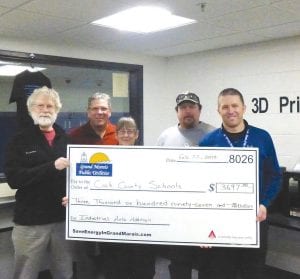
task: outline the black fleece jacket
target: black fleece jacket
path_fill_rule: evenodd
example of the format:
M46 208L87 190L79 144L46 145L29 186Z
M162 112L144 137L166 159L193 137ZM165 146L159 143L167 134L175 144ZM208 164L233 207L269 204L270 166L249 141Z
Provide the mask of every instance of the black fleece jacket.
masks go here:
M69 141L68 137L62 129L58 126L54 125L56 135L52 146L50 147L45 137L38 126L33 126L21 132L14 137L7 146L6 151L4 170L9 186L13 189L17 189L16 196L16 202L14 218L15 223L21 225L37 225L48 224L65 220L65 209L61 204L62 197L65 196L66 182L66 170L57 170L54 165L54 161L60 157L66 157L66 148Z

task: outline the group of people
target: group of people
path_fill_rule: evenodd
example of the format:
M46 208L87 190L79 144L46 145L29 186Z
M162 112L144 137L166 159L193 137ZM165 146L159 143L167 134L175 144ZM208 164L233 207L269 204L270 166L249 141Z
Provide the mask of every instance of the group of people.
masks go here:
M43 87L35 90L27 99L27 108L35 124L19 132L6 147L5 174L10 187L17 190L12 238L15 252L14 279L37 279L46 254L50 252L49 267L53 278L65 279L74 278L73 262L76 261L76 278L96 278L97 265L102 264L105 279L149 279L155 276L155 258L160 249L154 245L103 243L65 240L66 170L70 164L66 156L66 144L116 145L134 145L139 135L138 128L134 119L130 117L121 117L116 125L110 122L112 110L110 96L104 93L95 93L88 100L87 112L88 122L67 134L55 122L62 105L58 93L53 89ZM175 109L179 123L163 131L156 142L158 146L188 147L193 146L234 147L257 147L259 151L259 192L260 204L256 220L260 223L260 248L218 248L175 246L162 247L170 261L169 270L171 279L191 279L193 268L198 270L199 278L224 279L245 278L264 278L263 270L266 255L268 226L266 221L268 208L280 190L281 174L273 142L268 132L248 124L244 117L246 107L242 94L234 88L226 88L218 96L218 112L222 119L221 127L216 129L211 125L200 120L202 106L197 95L190 92L177 95ZM98 252L103 255L101 264L96 261Z

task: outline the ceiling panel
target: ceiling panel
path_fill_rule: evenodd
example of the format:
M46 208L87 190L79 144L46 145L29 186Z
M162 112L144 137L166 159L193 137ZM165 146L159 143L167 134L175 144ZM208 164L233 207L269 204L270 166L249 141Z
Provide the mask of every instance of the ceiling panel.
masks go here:
M234 46L264 41L267 39L256 35L252 35L247 33L238 33L230 35L221 36L214 38L196 41L166 48L156 49L150 52L159 56L173 56L192 53L196 52L209 50L221 48L225 47Z
M133 52L143 54L166 56L178 55L211 49L226 47L300 35L300 0L175 0L91 0L87 1L77 0L53 0L49 1L41 0L0 0L0 33L2 37L43 42L47 42L85 47L90 47L109 50ZM177 15L196 19L198 23L150 34L139 34L118 31L108 28L88 24L92 21L130 7L146 4L164 6ZM201 7L202 2L206 3L205 7Z
M85 25L80 27L76 27L56 35L56 37L64 40L86 43L95 47L100 47L104 44L128 40L131 41L135 41L134 37L140 36L140 34L131 33L123 32L109 28L100 28L94 25Z
M40 0L35 0L21 7L21 9L29 12L38 13L59 17L71 19L75 19L87 22L90 22L100 18L100 17L109 15L119 11L128 7L129 6L121 1L115 0L114 1L108 0L90 0L86 1L80 0L67 0L59 1L55 0L50 1Z
M210 24L206 23L198 23L196 28L191 25L184 26L177 29L173 29L162 32L146 34L141 34L137 35L133 38L124 40L114 41L109 44L105 44L105 47L111 47L115 49L120 47L124 49L135 49L135 51L139 50L147 50L147 52L160 48L166 48L184 44L193 42L196 40L202 40L226 35L234 33L230 30L227 30L223 28L214 27Z
M8 11L9 11L9 9L4 7L0 6L0 16Z
M286 0L284 1L275 1L273 4L273 6L279 8L283 10L289 11L293 13L295 13L299 15L300 7L300 1L298 0Z
M42 36L49 36L62 31L68 28L74 27L74 25L79 23L72 20L37 14L33 14L29 12L25 12L20 10L17 10L12 13L8 13L0 17L0 25L4 28L8 28L11 30L17 30L16 33L23 31L23 35L36 33L36 35ZM18 23L20 24L16 24L16 20ZM19 23L22 22L22 24Z
M242 11L226 15L220 18L209 21L219 26L225 27L241 31L245 31L252 30L274 26L295 21L300 20L300 14L297 15L293 13L276 8L272 6L265 6L261 7L255 8L248 10Z
M30 2L32 2L35 0L30 1L26 0L0 0L0 6L2 6L10 8L14 8Z
M187 1L181 0L177 1L169 0L158 1L176 14L183 16L191 16L197 19L204 20L212 18L217 18L224 15L234 13L245 10L270 4L270 0L254 0L250 1L240 0L209 0L205 1L199 0L191 0ZM205 3L203 10L201 7L201 3Z
M249 33L262 36L270 39L274 39L278 38L278 34L284 34L286 35L281 37L283 38L285 37L300 36L300 23L299 21L297 22L293 22L291 23L274 26L257 30L250 31L247 33Z

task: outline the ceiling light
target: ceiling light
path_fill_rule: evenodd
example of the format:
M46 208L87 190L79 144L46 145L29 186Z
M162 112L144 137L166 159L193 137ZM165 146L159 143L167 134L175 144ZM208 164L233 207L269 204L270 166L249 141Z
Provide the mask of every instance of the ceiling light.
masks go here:
M15 76L24 71L27 70L31 72L41 71L46 69L47 68L33 67L33 68L29 66L11 65L3 65L5 66L0 66L0 76Z
M168 11L164 9L156 7L147 7L141 6L126 10L104 18L92 22L92 24L113 28L123 31L127 31L141 33L147 33L159 31L174 28L185 25L191 24L197 22L195 20L173 15Z

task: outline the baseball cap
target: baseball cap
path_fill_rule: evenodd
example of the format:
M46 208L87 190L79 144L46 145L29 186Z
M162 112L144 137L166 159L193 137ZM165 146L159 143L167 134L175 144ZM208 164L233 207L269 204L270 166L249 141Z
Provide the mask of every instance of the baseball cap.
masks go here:
M197 104L201 104L200 103L199 97L194 93L190 92L180 93L176 98L176 102L178 106L179 105L183 102L187 101L192 102Z

